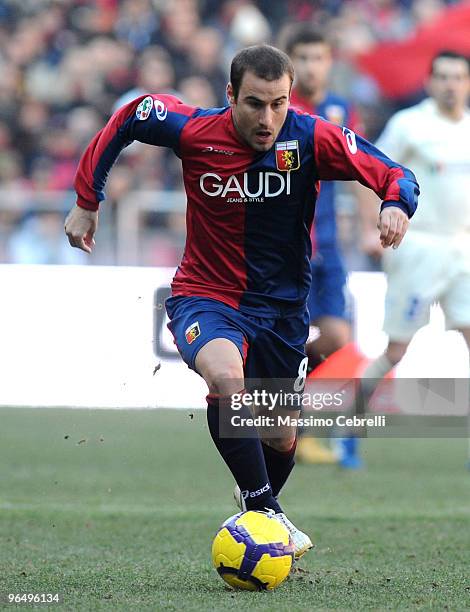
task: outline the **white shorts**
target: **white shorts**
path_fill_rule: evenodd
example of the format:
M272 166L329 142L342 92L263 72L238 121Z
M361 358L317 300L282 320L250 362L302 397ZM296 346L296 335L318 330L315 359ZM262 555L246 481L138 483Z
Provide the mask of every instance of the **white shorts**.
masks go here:
M438 302L442 306L446 319L447 329L457 329L470 327L470 235L445 236L410 230L397 250L386 249L383 259L383 269L387 276L388 287L386 295L384 329L391 341L408 342L418 330L429 322L431 304Z

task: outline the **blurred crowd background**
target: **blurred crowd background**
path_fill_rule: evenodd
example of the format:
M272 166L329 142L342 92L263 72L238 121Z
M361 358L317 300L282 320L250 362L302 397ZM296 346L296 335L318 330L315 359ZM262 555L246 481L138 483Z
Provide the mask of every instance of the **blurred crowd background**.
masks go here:
M78 160L86 144L119 106L142 93L174 93L187 102L199 106L222 106L226 104L225 89L231 57L239 48L264 41L282 46L283 37L290 23L309 21L321 27L333 44L335 60L331 87L356 103L367 138L375 139L389 115L423 95L419 90L406 99L385 99L373 78L359 71L355 59L383 42L403 40L459 2L435 0L115 0L0 0L0 263L138 263L144 265L177 265L184 240L184 202L179 161L167 150L135 144L126 149L110 176L96 251L91 258L69 247L62 230L65 213L74 204L73 180ZM357 268L367 265L358 252L354 207L346 195L339 202L340 232L349 268ZM132 207L140 196L134 192L149 192L146 209L126 227L126 215L119 220L120 208ZM126 231L139 233L132 237L134 248L126 251Z

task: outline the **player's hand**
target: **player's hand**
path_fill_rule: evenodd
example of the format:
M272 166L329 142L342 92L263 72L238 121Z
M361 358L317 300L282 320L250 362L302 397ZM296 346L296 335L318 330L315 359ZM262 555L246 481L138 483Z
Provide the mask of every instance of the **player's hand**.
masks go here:
M394 206L385 207L380 214L377 226L380 231L380 241L383 248L386 248L392 246L395 250L399 246L407 230L409 223L408 215L399 208Z
M75 206L68 215L65 221L65 232L72 247L78 248L90 254L95 243L94 236L98 226L98 211L91 211Z
M362 252L371 257L375 259L380 259L383 253L383 248L381 242L379 232L375 226L367 230L362 230L360 238L360 245Z

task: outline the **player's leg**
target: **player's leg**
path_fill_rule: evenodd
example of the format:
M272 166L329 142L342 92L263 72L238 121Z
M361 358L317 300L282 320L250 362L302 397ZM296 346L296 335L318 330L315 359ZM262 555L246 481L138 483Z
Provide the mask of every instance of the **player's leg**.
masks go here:
M243 314L218 301L199 298L174 298L167 301L167 309L170 319L169 327L173 334L179 351L186 363L204 378L209 390L208 396L207 419L210 433L215 445L234 477L246 499L247 509L263 509L268 507L279 513L281 509L273 495L266 468L262 447L256 428L247 426L242 429L231 426L230 416L236 414L241 418L252 418L249 407L243 406L235 413L231 410L232 396L243 392L244 384L243 358L246 353L246 341L243 332Z
M353 411L355 415L361 416L367 413L369 402L377 387L381 381L396 364L398 364L406 352L409 342L405 342L389 341L386 351L380 356L369 364L362 374L358 382L355 400L353 406ZM334 442L339 465L344 468L349 469L359 469L363 467L364 462L360 455L359 440L356 429L342 428L342 433L336 437Z
M407 240L396 250L385 251L383 258L383 267L387 277L387 290L385 300L385 313L383 329L390 339L386 351L370 363L360 377L355 405L355 412L361 414L366 412L371 398L382 379L403 357L413 336L418 330L429 322L430 307L444 289L447 275L446 270L447 261L445 252L440 252L438 248L426 235L407 235Z
M304 316L281 319L272 322L269 328L260 319L257 331L251 341L245 369L248 384L251 378L262 382L263 388L272 393L280 391L298 393L292 396L293 402L288 408L277 407L270 411L267 406L257 406L257 413L272 417L275 425L260 430L265 460L274 495L278 495L292 471L295 462L296 432L297 428L295 422L300 413L296 399L303 388L307 371L307 359L303 350L308 332L308 312ZM297 559L313 546L309 537L293 525L282 511L275 515L289 530L295 546L295 555ZM282 416L290 416L294 424L283 424L277 418Z
M467 345L467 347L470 351L470 327L466 327L462 328L458 328L458 331L462 334Z
M383 329L390 339L386 351L366 368L361 377L362 398L365 400L359 410L364 411L370 398L381 380L391 369L401 361L413 336L418 330L429 322L430 308L432 304L445 289L447 275L446 268L448 261L447 249L443 250L426 235L407 235L407 239L398 250L386 250L383 257L383 267L387 277L387 290L385 300L385 313Z
M318 329L318 337L306 344L306 352L309 359L309 365L314 364L318 365L329 356L349 343L351 338L351 328L350 324L345 318L329 315L323 315L318 318L311 320L311 325Z
M204 379L211 395L229 396L234 393L240 392L244 385L243 360L238 347L233 341L226 338L216 338L206 343L198 352L195 361L195 369Z
M385 315L383 329L390 339L386 351L368 365L358 380L356 398L353 409L359 415L367 412L369 401L383 378L402 358L414 334L429 321L430 307L441 287L441 264L437 259L435 266L429 255L427 242L423 243L421 237L407 236L407 240L395 251L385 251L383 258L383 269L387 276L387 290L385 300ZM339 440L340 464L344 467L361 467L362 461L356 452L358 439L353 436Z
M375 391L382 380L401 360L404 356L411 340L415 332L429 321L430 304L421 307L419 316L415 317L413 325L410 329L410 320L403 325L400 324L405 306L395 309L388 307L386 302L384 329L389 336L389 340L385 352L370 363L362 373L359 381L354 408L355 414L362 415L367 412L369 403ZM394 292L394 283L389 281L388 295ZM410 304L417 298L409 298Z
M260 510L268 508L280 513L281 509L274 497L265 462L262 446L256 428L252 426L244 426L240 429L231 426L231 417L236 414L239 419L253 417L248 406L241 406L235 413L232 409L231 400L234 395L243 393L244 382L243 363L239 349L233 342L224 338L218 338L210 341L199 350L195 360L195 369L204 379L209 389L207 412L207 419L211 436L220 454L231 471L240 490L247 509Z
M354 414L360 416L366 414L370 400L380 382L396 364L400 362L407 349L409 342L405 342L389 341L386 351L380 356L369 364L362 374L357 389L356 396L353 408ZM339 465L342 467L350 469L358 469L363 467L363 461L359 453L359 440L352 429L349 435L337 438L336 443Z
M274 494L278 495L288 479L294 467L295 463L297 440L296 433L297 427L292 425L277 426L276 436L272 437L268 435L264 436L262 443L264 455ZM279 521L283 523L289 531L295 546L295 558L298 559L309 550L313 547L312 541L308 535L296 527L287 517L283 512L276 515ZM295 419L300 416L300 411L278 407L275 411L275 418L289 417Z
M287 320L281 320L274 325L278 328L282 327L282 335L271 329L264 328L260 326L256 335L251 342L246 364L246 372L247 380L255 379L262 382L263 389L274 394L282 387L284 392L289 391L284 386L302 377L302 387L305 381L307 361L305 354L299 347L304 347L301 343L294 347L283 339L290 336L297 340L297 335L302 334L302 341L307 332L307 325L308 319L306 314L300 331L291 329L297 325ZM259 428L268 471L275 496L279 493L293 468L296 446L297 426L282 425L282 420L278 420L277 416L283 417L290 416L294 423L300 413L298 407L284 410L277 405L275 413L273 406L257 405L256 409L257 415L267 417L276 417L274 427ZM298 321L295 316L291 321Z
M390 339L384 353L370 363L366 368L362 374L360 384L360 395L356 404L356 414L364 414L367 410L367 405L375 390L380 382L401 360L405 354L410 341L398 341Z
M307 372L307 359L304 352L304 343L308 330L308 312L300 316L277 319L271 329L261 327L251 344L246 365L247 380L251 378L263 381L266 389L274 393L282 389L284 393L294 392L292 403L288 407L281 402L275 403L275 410L272 405L256 407L259 415L270 417L276 416L274 427L267 427L260 430L268 469L274 493L278 494L293 469L297 438L297 429L295 422L300 414L299 408L300 402L295 403L296 398L300 400ZM290 419L293 424L287 423Z

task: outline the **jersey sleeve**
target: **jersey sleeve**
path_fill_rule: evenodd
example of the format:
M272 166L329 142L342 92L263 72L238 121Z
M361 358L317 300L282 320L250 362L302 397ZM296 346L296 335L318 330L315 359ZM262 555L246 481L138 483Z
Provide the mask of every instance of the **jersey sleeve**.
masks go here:
M314 127L314 149L318 178L322 180L356 180L374 191L383 201L382 208L389 206L396 206L400 208L411 218L416 209L419 192L419 186L413 173L408 169L393 161L372 144L348 128L337 126L317 117Z
M144 95L127 104L114 113L105 127L96 134L84 152L79 163L74 184L77 195L77 205L88 210L98 211L100 201L105 199L104 188L110 169L123 149L135 140L148 144L172 148L177 152L180 145L181 132L196 108L183 104L178 98L168 95Z

